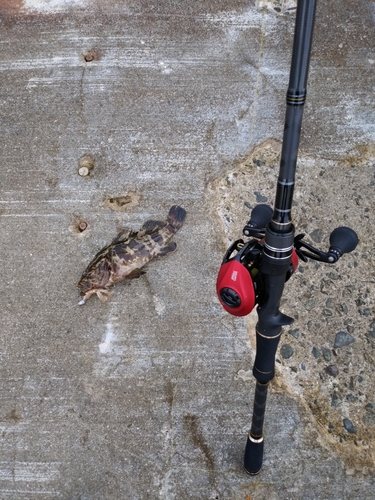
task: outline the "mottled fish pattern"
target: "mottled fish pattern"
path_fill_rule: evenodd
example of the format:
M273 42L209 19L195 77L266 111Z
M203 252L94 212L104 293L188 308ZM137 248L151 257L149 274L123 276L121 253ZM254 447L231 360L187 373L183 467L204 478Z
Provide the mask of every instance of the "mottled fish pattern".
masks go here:
M154 258L164 256L176 249L176 242L169 242L173 236L181 227L186 217L186 212L182 207L175 205L170 208L167 221L147 220L139 232L123 229L110 244L99 251L83 273L78 285L82 299L78 305L82 305L95 293L101 301L105 301L112 294L108 289L113 285L126 279L138 278L142 273L142 268Z

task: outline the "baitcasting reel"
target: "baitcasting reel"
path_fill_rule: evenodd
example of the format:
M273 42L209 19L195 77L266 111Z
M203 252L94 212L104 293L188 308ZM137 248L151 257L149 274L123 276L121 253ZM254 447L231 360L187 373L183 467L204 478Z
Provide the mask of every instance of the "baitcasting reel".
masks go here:
M216 284L216 290L220 302L226 311L235 316L244 316L250 313L257 303L258 296L262 291L262 277L259 269L263 251L265 230L273 215L273 209L267 205L258 205L252 210L249 222L245 226L243 230L244 236L256 238L245 243L242 239L237 240L228 248L219 271ZM345 253L353 251L357 245L358 238L355 232L347 227L338 227L330 234L330 247L328 252L324 252L303 241L304 234L300 234L295 237L292 251L290 268L286 275L286 282L298 268L299 258L305 262L311 259L333 264Z

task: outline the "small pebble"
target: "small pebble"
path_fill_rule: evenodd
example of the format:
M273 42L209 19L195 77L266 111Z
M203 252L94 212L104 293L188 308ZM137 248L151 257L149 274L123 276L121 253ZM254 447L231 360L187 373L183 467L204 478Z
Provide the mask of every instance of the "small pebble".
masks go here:
M356 429L351 420L347 418L344 418L343 420L343 424L346 431L352 434L356 434Z
M339 307L342 312L346 314L348 313L348 306L344 303L339 306Z
M313 347L312 352L313 355L316 359L320 357L320 351L315 347Z
M289 330L288 333L297 339L299 338L299 329L292 329L294 330Z
M327 299L326 304L327 308L333 308L335 304L334 305L334 300L332 298L328 298L330 299Z
M346 397L346 400L350 402L354 402L358 400L358 397L357 397L352 394L348 394Z
M340 277L340 275L336 273L332 272L331 271L328 275L329 278L333 280L338 280Z
M309 235L313 241L317 243L321 243L323 236L323 231L320 229L316 229L310 233L309 234Z
M365 425L370 426L374 426L375 424L375 411L374 413L370 412L367 411L362 420Z
M342 404L342 399L338 393L336 392L334 392L331 396L331 405L332 407L336 407Z
M322 349L323 356L326 361L330 361L331 359L331 352L328 348L324 347Z
M334 344L334 348L340 348L349 345L354 342L355 342L355 338L350 335L350 334L346 332L341 331L339 332L338 332L335 338Z
M320 290L323 294L324 293L328 294L330 291L331 287L331 283L330 281L326 279L322 279L321 281Z
M265 162L258 159L254 159L253 162L255 164L260 167L265 165Z
M294 353L294 351L293 347L288 344L285 344L281 347L280 352L281 356L285 359L288 359L292 357Z
M326 367L325 370L328 375L335 377L339 374L339 370L337 366L338 365L330 365Z
M316 300L312 298L308 300L307 301L305 305L306 310L309 311L313 309L315 305L316 301Z
M260 193L256 191L254 193L256 197L256 202L259 203L263 203L268 201L268 198L265 196L264 196Z

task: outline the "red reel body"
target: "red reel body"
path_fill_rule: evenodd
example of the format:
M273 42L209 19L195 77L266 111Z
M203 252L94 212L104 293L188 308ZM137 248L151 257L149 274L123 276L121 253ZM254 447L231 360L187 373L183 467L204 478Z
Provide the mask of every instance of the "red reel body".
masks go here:
M220 302L226 311L235 316L244 316L250 313L254 307L256 302L256 298L254 286L250 273L246 267L237 260L231 260L222 265L219 272L216 285L217 294Z
M297 253L293 247L292 254L291 273L289 277L297 270L299 263L299 261Z
M254 276L257 274L256 267L249 267L243 259L243 255L257 247L259 253L259 242L251 242L244 244L242 240L238 240L229 248L225 256L217 277L216 287L217 295L221 304L226 311L235 316L244 316L250 313L256 304L256 286L252 274L252 270ZM286 281L298 269L298 257L296 252L293 248L290 270L286 276ZM231 255L236 250L239 252L231 259ZM254 275L254 268L256 272Z

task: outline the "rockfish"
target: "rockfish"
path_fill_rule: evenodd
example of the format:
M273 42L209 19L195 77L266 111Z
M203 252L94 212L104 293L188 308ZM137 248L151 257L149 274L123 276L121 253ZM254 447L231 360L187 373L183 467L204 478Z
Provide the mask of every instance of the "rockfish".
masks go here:
M181 207L176 205L171 207L166 221L149 220L145 222L139 232L128 229L123 229L110 244L99 251L83 273L78 285L82 299L78 304L83 305L90 296L96 294L103 303L112 293L108 290L112 285L127 279L138 278L142 273L141 269L154 258L164 256L176 249L176 242L169 242L173 236L181 227L186 217L186 211Z

